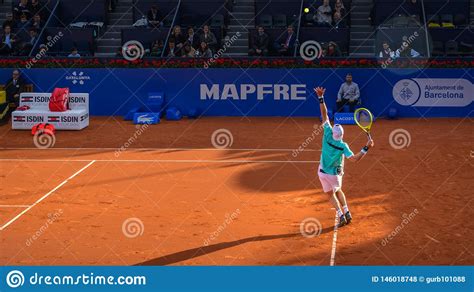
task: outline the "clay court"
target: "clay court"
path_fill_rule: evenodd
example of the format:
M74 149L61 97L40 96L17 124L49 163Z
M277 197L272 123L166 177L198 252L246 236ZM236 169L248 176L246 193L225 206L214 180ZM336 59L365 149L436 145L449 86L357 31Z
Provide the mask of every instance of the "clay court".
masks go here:
M346 162L344 187L354 219L353 223L340 229L334 229L335 213L322 190L316 174L320 154L321 136L314 126L319 120L307 118L208 118L170 122L150 126L122 151L116 152L139 130L135 125L111 117L91 119L90 126L81 132L63 131L57 133L54 148L43 150L36 149L29 131L11 131L9 124L0 128L0 251L0 263L4 265L474 265L472 219L474 143L472 119L429 119L378 120L373 127L375 147L359 164ZM355 153L366 143L366 135L355 126L346 126L345 139ZM211 142L211 136L217 129L226 129L232 133L232 143L227 149L216 149ZM389 136L395 129L404 129L410 134L410 143L398 150L391 146ZM314 237L303 236L299 226L306 218L316 218L321 225L320 234ZM128 231L123 229L127 222L139 219ZM294 150L304 144L305 151L294 154Z

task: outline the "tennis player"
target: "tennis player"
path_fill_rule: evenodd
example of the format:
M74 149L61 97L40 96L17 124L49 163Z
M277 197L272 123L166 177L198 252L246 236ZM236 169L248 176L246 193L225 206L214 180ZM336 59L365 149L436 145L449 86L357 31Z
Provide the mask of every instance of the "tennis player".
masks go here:
M336 210L339 219L338 228L351 223L352 217L348 207L345 195L342 189L342 180L344 172L343 170L344 164L343 158L345 157L350 160L356 162L363 158L367 153L370 148L374 146L374 142L370 138L366 145L356 154L353 153L347 144L343 140L344 129L340 124L336 124L332 128L327 113L327 108L324 100L325 88L319 87L314 89L320 103L320 107L322 118L322 126L324 130L322 141L322 150L318 174L324 192L328 194L330 201Z

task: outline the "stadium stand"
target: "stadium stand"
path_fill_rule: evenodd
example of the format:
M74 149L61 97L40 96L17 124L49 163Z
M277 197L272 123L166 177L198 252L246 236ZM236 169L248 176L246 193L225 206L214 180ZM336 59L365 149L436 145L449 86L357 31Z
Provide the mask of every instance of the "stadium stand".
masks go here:
M383 42L388 42L395 49L416 30L420 35L411 45L422 57L437 56L472 56L473 38L472 29L467 29L473 22L474 0L459 0L448 4L443 0L328 0L329 12L325 14L330 22L321 22L319 8L325 5L323 0L304 0L293 2L282 0L205 0L80 0L44 1L26 0L27 8L22 8L19 0L5 0L0 6L0 19L4 25L9 24L13 26L12 35L16 41L11 50L6 49L1 51L4 56L31 55L44 50L47 41L62 34L48 49L49 56L68 56L73 48L77 48L79 56L116 57L121 47L130 40L139 41L148 53L155 46L153 57L166 57L169 53L169 42L176 42L172 32L175 26L181 26L182 37L186 39L188 27L192 27L196 37L192 45L194 50L198 49L204 25L209 25L212 34L206 41L214 53L219 52L219 56L234 57L245 57L252 48L258 25L263 26L269 38L268 56L296 56L299 46L306 41L312 40L321 43L325 53L329 42L337 46L339 53L330 56L373 57L379 54ZM288 25L293 25L295 34L290 52L283 53L279 48L286 33ZM35 23L35 14L39 15Z

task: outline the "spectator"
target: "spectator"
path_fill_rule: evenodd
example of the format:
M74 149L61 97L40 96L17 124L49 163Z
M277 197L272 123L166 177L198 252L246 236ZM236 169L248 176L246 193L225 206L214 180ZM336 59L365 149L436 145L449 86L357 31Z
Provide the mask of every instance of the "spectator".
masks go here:
M409 0L402 6L402 10L403 14L406 14L407 16L416 17L421 15L421 10L420 3L416 0Z
M329 42L327 51L326 56L327 57L341 57L342 55L342 54L337 44L336 43L331 41L332 42Z
M294 33L294 29L292 25L289 25L286 32L280 40L280 43L277 43L275 46L277 50L280 55L289 56L293 54L295 46L296 40L296 34ZM281 41L284 40L283 42Z
M343 19L340 12L336 11L335 13L334 11L333 20L334 24L332 25L336 28L345 28L346 26L346 24L345 19Z
M212 52L208 46L208 44L204 41L202 41L198 50L197 51L196 56L202 58L211 58L212 56Z
M35 28L30 28L29 31L29 40L25 42L22 44L22 48L20 54L21 55L28 55L32 49L38 38L38 33Z
M211 51L215 50L217 45L217 40L213 32L211 31L210 30L208 25L204 25L203 28L203 32L200 37L200 42L206 42L206 43L208 47Z
M77 48L73 47L75 48L72 48L71 52L68 56L68 58L80 58L81 56L78 52Z
M31 4L29 8L30 15L34 15L42 13L41 12L41 8L42 8L39 1L37 0L31 0Z
M23 31L27 31L29 26L30 26L30 23L26 14L23 13L20 17L20 21L18 23L18 30Z
M394 56L396 58L407 58L411 57L412 58L416 58L421 56L421 54L412 48L410 44L406 45L408 46L403 47L403 46L395 51Z
M175 55L180 57L183 54L182 51L185 41L186 43L186 39L183 35L181 31L181 27L178 25L176 25L173 29L173 31L171 37L174 39L175 43Z
M332 10L329 4L329 0L324 0L322 5L318 7L317 12L315 15L315 19L318 26L330 26L332 23Z
M4 29L6 25L9 25L11 29L15 30L14 29L16 28L16 24L13 18L13 14L11 13L7 13L6 16L6 20L3 22L2 29Z
M395 53L390 47L387 41L384 41L382 45L382 49L379 54L379 58L387 59L396 57L395 56Z
M7 102L10 103L10 108L13 109L19 106L19 98L21 93L24 92L26 82L24 80L20 75L20 73L18 69L14 69L12 73L12 78L8 80L5 86L5 87Z
M17 39L15 35L11 32L11 27L7 24L4 28L4 30L3 34L1 38L0 51L0 55L8 55L13 54L16 48Z
M163 40L158 40L154 42L153 42L150 53L150 56L155 57L161 57L163 51L164 43L163 45Z
M162 21L163 19L162 14L157 5L153 5L147 14L147 19L149 24L154 27L159 27L163 25Z
M249 55L254 56L264 56L268 55L269 37L267 33L265 33L263 26L258 26L257 29L257 33L252 36L251 48L249 51Z
M173 39L169 39L168 44L168 57L180 57L181 55L181 51L176 48L176 41Z
M352 74L350 73L346 75L346 82L342 84L340 88L338 93L336 102L337 106L337 112L343 111L343 107L348 104L350 108L350 112L354 112L356 104L359 104L360 93L359 89L358 84L352 81Z
M345 11L345 7L342 1L343 0L336 0L334 7L334 12L339 12L339 14L340 14L342 18L344 18L346 13Z
M28 4L28 0L20 0L19 4L16 6L15 6L13 10L15 15L14 15L16 20L19 20L22 14L26 14L28 20L29 16L30 15L31 15L30 9L30 5Z
M183 48L183 56L181 57L188 57L192 58L196 57L196 51L191 45L189 42L185 42L185 44Z
M37 31L41 30L42 26L42 23L40 14L35 14L32 19L31 22L31 27L35 28Z
M189 27L187 31L187 39L186 41L195 49L197 49L199 47L200 43L199 38L195 33L193 27Z

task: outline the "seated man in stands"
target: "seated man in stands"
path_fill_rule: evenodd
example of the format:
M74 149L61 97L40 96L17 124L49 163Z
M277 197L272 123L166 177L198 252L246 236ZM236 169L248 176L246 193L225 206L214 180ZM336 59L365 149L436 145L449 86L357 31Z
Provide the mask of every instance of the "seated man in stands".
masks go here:
M4 31L1 38L0 51L0 55L10 55L14 53L16 49L16 45L18 40L16 36L11 32L11 28L8 24L4 27Z
M212 52L208 46L206 42L202 41L199 48L196 52L196 57L201 58L211 58L212 56Z
M418 17L422 14L420 4L417 0L410 0L406 2L405 2L403 6L401 11L404 12L401 14L407 14L405 15L415 17L418 16Z
M30 9L30 5L28 4L28 0L20 0L20 2L15 6L13 10L15 15L15 19L18 20L19 20L22 14L25 14L27 17L28 19L31 14Z
M181 57L181 50L177 48L176 47L176 42L174 38L170 38L168 41L167 57Z
M43 11L41 11L42 7L39 0L31 0L31 5L30 3L29 9L30 15L34 15L42 13ZM45 11L44 12L47 12L46 8Z
M398 49L396 50L394 54L394 58L416 58L421 56L421 54L412 48L410 44L406 43L408 45L404 46L403 45Z
M384 41L382 45L383 47L379 54L379 58L385 59L394 58L395 54L395 53L390 47L387 41Z
M346 23L345 19L343 19L340 12L336 11L333 16L333 27L338 28L344 28L346 27Z
M10 105L10 109L14 109L19 106L19 98L21 93L24 92L26 83L25 83L24 79L20 76L20 73L18 69L14 69L12 74L12 78L8 80L5 86L6 96L7 101Z
M149 11L148 10L147 17L148 23L153 27L159 27L163 25L162 19L163 20L162 14L157 5L153 5Z
M71 52L68 56L68 58L80 58L81 56L78 52L77 48L73 47L75 48L72 48Z
M198 49L200 44L200 40L199 36L196 35L194 31L193 27L189 27L187 31L187 37L186 41L195 49Z
M329 4L329 0L324 0L322 6L318 7L317 12L315 15L315 20L318 26L328 27L331 26L332 22L332 10Z
M37 31L41 30L43 25L40 14L35 14L32 19L31 22L31 27L35 28Z
M2 25L2 29L6 28L4 27L8 25L9 25L12 30L14 30L16 28L16 24L13 18L13 14L11 13L7 13L6 15L6 19L3 23Z
M203 42L203 41L206 42L208 47L211 51L215 51L217 48L217 40L214 34L210 29L208 25L204 25L203 28L203 32L200 37L200 41Z
M342 55L342 54L337 44L336 43L331 41L330 43L329 41L328 48L326 53L326 57L341 57Z
M359 89L358 84L352 81L352 74L350 73L346 75L346 81L341 85L338 93L336 102L337 106L337 112L343 112L344 105L349 105L350 109L350 113L355 111L355 106L360 103L360 93Z
M164 45L163 42L163 40L158 40L154 42L153 41L150 52L150 56L155 57L161 57Z
M265 33L263 26L259 26L257 27L257 31L252 37L251 48L249 51L249 55L252 56L264 56L268 55L269 38L268 34Z
M293 25L289 25L285 34L283 34L279 41L275 43L275 47L279 54L285 56L292 56L295 48L296 39L296 35L294 31Z
M29 40L26 41L22 43L21 48L20 55L21 55L25 56L29 54L37 40L38 40L38 33L35 28L33 28L33 27L29 29Z

